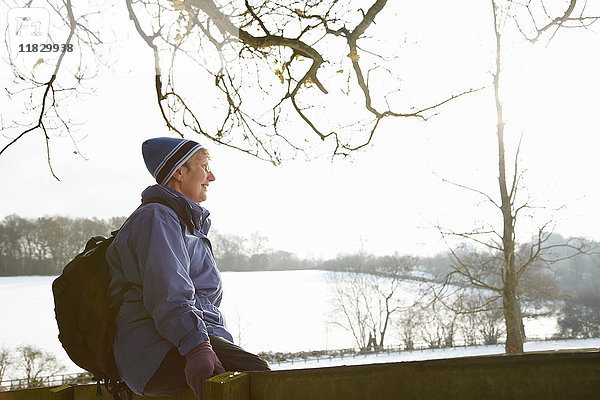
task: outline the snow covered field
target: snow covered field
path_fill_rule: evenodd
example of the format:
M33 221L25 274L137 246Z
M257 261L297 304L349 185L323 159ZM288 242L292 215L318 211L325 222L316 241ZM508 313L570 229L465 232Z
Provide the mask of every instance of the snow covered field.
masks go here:
M474 346L440 349L433 349L374 354L358 355L354 357L335 358L329 359L325 358L304 360L300 361L276 363L271 364L272 370L319 368L335 366L370 364L409 361L417 361L435 359L465 357L500 354L504 354L504 345L494 345L492 346ZM593 339L556 340L527 342L524 346L525 352L549 351L571 349L600 349L600 338Z
M326 272L320 271L287 271L283 272L222 272L225 292L221 308L225 316L228 327L237 342L252 352L269 351L294 351L354 347L352 336L341 329L326 324L329 308L327 284L323 278ZM58 332L54 316L51 286L54 276L20 276L16 277L0 277L0 346L14 347L21 344L33 344L56 355L67 367L68 372L80 371L69 359L57 338Z
M351 335L337 326L328 323L331 310L328 285L324 271L274 271L270 272L222 272L225 293L222 306L230 330L237 342L250 351L255 352L265 351L286 352L349 348L356 346ZM68 358L57 338L58 333L54 317L51 284L54 278L49 276L30 276L26 277L0 277L0 346L14 347L20 344L33 344L56 355L67 367L67 373L80 371ZM457 357L468 355L503 353L502 346L481 346L455 349L404 352L386 355L339 359L333 360L327 364L324 360L281 364L274 368L300 368L380 362L416 360L434 358ZM600 338L587 341L531 342L526 344L526 351L561 348L565 346L584 347L600 347ZM524 321L528 337L550 337L556 329L554 318L546 318L542 320ZM401 342L392 331L387 340L388 345Z

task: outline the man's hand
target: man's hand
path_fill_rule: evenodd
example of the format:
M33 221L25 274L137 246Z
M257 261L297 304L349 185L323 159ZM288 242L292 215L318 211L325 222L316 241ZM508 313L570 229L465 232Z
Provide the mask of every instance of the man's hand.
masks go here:
M210 341L205 341L186 354L186 365L184 371L187 383L190 387L198 400L203 400L204 396L205 380L213 376L225 372L225 371L220 361L210 345Z

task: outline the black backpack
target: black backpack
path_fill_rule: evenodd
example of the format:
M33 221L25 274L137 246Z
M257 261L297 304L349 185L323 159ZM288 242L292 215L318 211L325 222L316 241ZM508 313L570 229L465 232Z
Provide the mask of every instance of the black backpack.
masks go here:
M98 384L98 394L101 395L100 382L104 381L106 389L117 399L131 398L131 391L120 378L114 357L113 345L116 334L115 318L123 299L124 293L131 288L131 284L113 298L108 298L107 291L110 280L110 269L105 257L107 249L117 234L119 230L112 232L111 237L94 236L87 243L84 250L66 265L61 275L55 279L52 285L55 307L55 314L59 331L58 337L63 347L73 362L93 375ZM160 203L168 207L169 205L159 199L151 199L140 206L151 203Z
M107 290L110 280L109 266L105 257L107 248L112 242L118 231L114 231L109 238L98 236L92 237L87 243L84 250L66 265L61 275L55 279L52 285L55 307L55 314L59 330L58 337L63 347L73 362L93 375L96 382L104 381L107 390L116 398L115 394L128 389L120 378L113 353L113 344L116 334L115 317L121 304L124 291L114 298L108 299Z

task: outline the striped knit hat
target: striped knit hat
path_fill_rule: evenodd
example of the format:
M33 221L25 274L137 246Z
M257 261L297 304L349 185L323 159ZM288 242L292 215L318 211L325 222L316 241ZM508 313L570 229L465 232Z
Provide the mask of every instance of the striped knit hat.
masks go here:
M179 138L160 137L146 140L142 145L142 151L144 160L147 168L159 184L164 185L169 181L175 171L179 168L197 151L203 147L195 141Z

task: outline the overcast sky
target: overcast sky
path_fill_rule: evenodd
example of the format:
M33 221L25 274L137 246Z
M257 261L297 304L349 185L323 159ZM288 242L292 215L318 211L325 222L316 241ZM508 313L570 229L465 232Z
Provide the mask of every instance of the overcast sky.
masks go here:
M216 180L209 188L209 199L203 204L211 213L214 228L226 233L248 235L256 230L269 238L271 247L295 252L302 256L329 257L362 249L379 254L400 253L422 255L445 249L435 228L437 224L456 229L468 229L483 220L499 222L499 216L477 197L443 182L441 177L486 191L497 197L497 155L492 90L485 90L441 108L439 115L424 123L416 120L387 120L381 127L372 146L348 159L331 161L327 156L309 162L298 160L276 167L233 150L218 147L191 135L187 137L201 142L211 149ZM150 137L173 135L166 130L155 105L152 64L139 59L151 57L137 37L112 47L116 61L112 71L102 73L99 81L87 83L98 90L67 110L82 123L77 129L82 138L77 144L87 161L73 153L73 145L67 137L51 139L54 171L61 180L57 181L49 174L42 132L31 133L0 157L0 218L13 213L23 216L68 215L75 217L106 217L127 215L138 205L141 191L153 182L141 158L141 142ZM524 136L520 163L526 170L523 182L533 205L547 207L519 225L524 233L551 217L556 223L556 230L565 235L582 235L600 240L600 192L598 185L600 130L598 120L600 81L600 35L597 30L582 32L569 31L559 34L547 49L542 45L513 50L504 88L507 117L507 143L512 150L522 131ZM479 48L481 61L490 55L491 26L489 9L471 7L448 7L430 16L429 23L440 28L426 38L421 32L398 36L400 40L413 40L412 69L422 71L422 79L411 83L422 97L437 99L438 80L489 83L490 64L465 64L453 75L447 72L461 64L449 62ZM5 65L0 66L2 82L12 79ZM2 148L16 132L6 131L0 141ZM3 90L0 107L12 110ZM470 28L475 31L472 42L466 42ZM421 7L447 2L424 2ZM130 24L125 16L118 24ZM414 21L414 30L422 25Z

